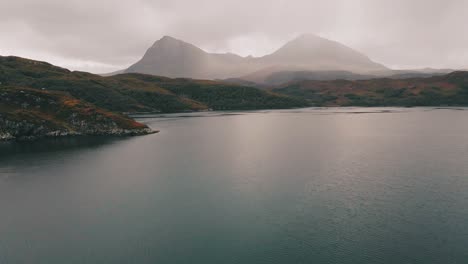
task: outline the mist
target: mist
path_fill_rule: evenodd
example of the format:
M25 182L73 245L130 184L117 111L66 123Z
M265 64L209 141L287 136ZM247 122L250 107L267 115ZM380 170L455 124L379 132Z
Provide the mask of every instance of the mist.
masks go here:
M260 56L273 52L286 42L303 33L311 33L340 42L369 56L372 60L392 68L422 68L426 67L463 69L468 68L468 35L464 33L468 18L468 2L461 0L439 0L385 1L381 0L275 1L258 0L248 1L219 0L183 1L160 1L139 0L135 1L47 0L40 1L30 0L0 0L0 55L16 55L50 62L67 68L97 73L108 72L125 68L139 60L150 46L164 35L169 35L193 44L209 52L230 52L245 56L249 55Z

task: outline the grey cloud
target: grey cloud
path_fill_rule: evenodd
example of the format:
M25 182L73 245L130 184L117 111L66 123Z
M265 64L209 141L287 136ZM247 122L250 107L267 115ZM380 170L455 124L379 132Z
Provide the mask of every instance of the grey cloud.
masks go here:
M270 52L299 33L315 33L341 42L365 53L378 62L395 67L439 67L468 68L468 37L464 28L468 21L468 2L464 0L332 0L323 1L299 0L294 1L278 0L252 0L248 1L216 0L183 1L179 0L139 0L135 1L125 0L118 1L104 0L41 0L0 0L0 54L23 56L50 61L69 68L97 72L110 71L125 67L138 60L152 43L164 35L170 35L185 40L210 51L260 55Z

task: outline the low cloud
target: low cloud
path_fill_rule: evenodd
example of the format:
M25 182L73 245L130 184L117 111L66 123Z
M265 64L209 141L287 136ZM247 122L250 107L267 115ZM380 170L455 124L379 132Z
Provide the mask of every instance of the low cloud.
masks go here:
M49 61L68 68L96 72L112 71L126 67L139 59L153 42L165 35L169 35L185 40L211 52L231 52L246 55L262 55L272 52L282 44L300 33L313 33L336 40L367 54L375 61L397 68L431 67L444 68L468 68L468 35L464 33L468 19L468 2L463 0L356 0L298 1L266 0L235 1L231 0L169 1L165 0L153 1L148 0L124 1L60 0L0 0L0 54L22 56Z

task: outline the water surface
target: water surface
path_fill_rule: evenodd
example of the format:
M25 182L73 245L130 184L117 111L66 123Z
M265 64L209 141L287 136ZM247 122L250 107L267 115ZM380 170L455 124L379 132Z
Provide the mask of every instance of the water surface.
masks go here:
M466 263L468 258L468 112L464 109L406 108L340 108L310 109L246 112L220 112L140 116L140 120L162 131L158 134L121 139L92 137L37 141L32 143L0 143L0 263L100 263L425 263Z

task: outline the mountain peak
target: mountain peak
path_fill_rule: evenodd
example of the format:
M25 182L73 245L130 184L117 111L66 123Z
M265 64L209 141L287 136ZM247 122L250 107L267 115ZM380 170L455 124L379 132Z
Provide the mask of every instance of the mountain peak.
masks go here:
M179 40L171 36L166 35L162 37L159 41L182 41L180 40Z
M153 47L155 47L159 45L159 44L164 45L170 45L185 44L189 45L190 44L183 41L170 36L165 35L160 39L156 41L153 45Z
M167 35L166 35L154 43L146 52L140 61L129 67L125 72L133 72L159 75L169 77L179 77L192 78L204 76L202 63L203 63L207 54L199 48L191 44Z
M293 41L304 40L317 40L322 39L323 41L323 38L317 35L310 33L304 33L306 34L302 34L295 38Z
M288 49L295 49L293 50L302 49L307 50L312 48L317 48L321 46L326 46L338 44L334 41L333 41L326 39L314 34L309 33L307 34L303 34L288 42L282 47Z
M300 66L307 70L337 71L337 70L354 72L355 73L365 73L380 70L386 70L387 68L371 61L368 57L361 53L336 41L331 40L312 34L303 34L289 42L272 54L267 56L269 61L278 62L282 62L283 64L290 65Z
M148 51L146 55L148 55L154 52L170 53L174 53L181 52L184 50L191 52L195 52L198 53L203 52L202 50L195 46L191 44L176 38L167 35L165 36L155 42Z

